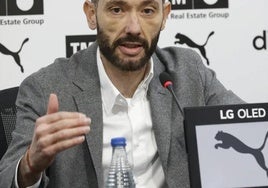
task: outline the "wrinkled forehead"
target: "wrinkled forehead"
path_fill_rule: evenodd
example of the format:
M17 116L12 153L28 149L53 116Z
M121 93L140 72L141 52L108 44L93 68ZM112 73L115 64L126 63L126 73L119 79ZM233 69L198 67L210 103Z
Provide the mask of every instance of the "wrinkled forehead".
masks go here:
M97 3L100 2L100 1L104 3L106 3L112 1L128 1L126 0L91 0L93 4L94 2L95 5L99 4ZM147 1L152 2L153 1L160 2L164 3L166 1L164 0L139 0L142 1ZM137 0L130 0L133 1L139 1Z

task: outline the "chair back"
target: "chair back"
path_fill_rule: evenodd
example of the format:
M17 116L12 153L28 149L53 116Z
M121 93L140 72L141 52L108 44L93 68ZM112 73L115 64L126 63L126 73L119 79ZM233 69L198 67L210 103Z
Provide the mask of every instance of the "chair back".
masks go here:
M15 127L16 121L16 113L17 111L15 103L16 100L19 87L12 87L14 88L10 88L3 90L0 91L0 144L1 142L0 149L0 160L6 151L8 149L7 148L10 143L12 139L12 138L11 134Z

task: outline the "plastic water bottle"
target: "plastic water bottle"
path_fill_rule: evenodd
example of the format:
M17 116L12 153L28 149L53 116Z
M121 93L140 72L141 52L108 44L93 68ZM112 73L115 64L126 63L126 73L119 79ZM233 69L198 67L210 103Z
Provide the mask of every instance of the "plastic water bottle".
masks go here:
M134 182L132 170L130 166L127 158L127 154L125 148L126 144L126 140L123 136L118 138L112 138L111 140L111 144L113 148L112 158L108 173L108 176L104 186L107 188L135 188L135 182Z

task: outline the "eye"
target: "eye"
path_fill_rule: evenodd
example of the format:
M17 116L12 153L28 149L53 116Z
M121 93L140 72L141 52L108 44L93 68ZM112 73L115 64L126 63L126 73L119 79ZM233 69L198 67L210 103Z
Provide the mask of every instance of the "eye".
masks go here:
M117 14L118 14L122 13L122 9L119 7L114 7L110 9L112 13Z
M150 8L146 8L141 12L146 15L151 15L155 12L154 9Z

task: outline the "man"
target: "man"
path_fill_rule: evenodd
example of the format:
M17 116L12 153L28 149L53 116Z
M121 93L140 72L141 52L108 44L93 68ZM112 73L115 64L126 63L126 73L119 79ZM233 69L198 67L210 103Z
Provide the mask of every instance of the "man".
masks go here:
M238 103L243 102L231 92L225 89L215 77L214 72L206 68L201 61L199 56L190 50L182 49L173 47L164 49L156 48L160 31L164 29L166 20L170 11L170 3L159 0L94 0L93 2L85 1L84 9L90 29L97 29L97 42L85 50L79 52L68 59L58 59L52 64L27 78L21 85L17 100L18 107L16 128L13 134L13 140L0 165L0 187L9 187L13 186L24 187L30 186L41 187L103 187L111 157L111 149L109 142L112 137L123 136L127 138L128 155L133 166L133 170L137 187L189 187L189 181L183 129L183 117L170 93L162 87L159 81L159 76L161 72L167 71L174 80L174 88L182 107Z

